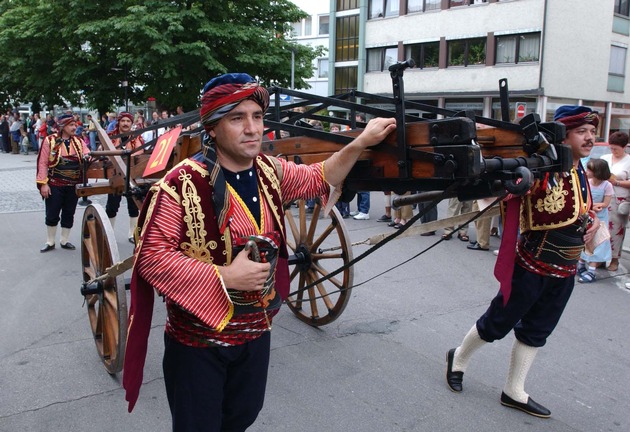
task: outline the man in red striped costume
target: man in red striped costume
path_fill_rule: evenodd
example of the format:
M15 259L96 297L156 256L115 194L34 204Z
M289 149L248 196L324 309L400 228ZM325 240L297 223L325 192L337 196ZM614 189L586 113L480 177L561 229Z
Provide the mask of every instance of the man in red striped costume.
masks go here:
M327 196L330 184L339 186L364 149L380 142L396 128L394 119L374 118L359 137L324 162L310 165L298 165L260 153L263 134L263 116L269 104L269 93L247 74L226 74L211 80L203 89L201 117L208 139L203 151L174 167L148 194L137 226L142 227L131 286L132 296L123 382L130 411L136 402L141 382L153 303L153 288L165 297L168 316L165 331L164 378L175 431L243 431L254 422L263 404L268 369L271 323L289 289L288 266L282 203L297 199ZM239 247L252 236L267 250L267 259L260 263L250 259L251 250Z

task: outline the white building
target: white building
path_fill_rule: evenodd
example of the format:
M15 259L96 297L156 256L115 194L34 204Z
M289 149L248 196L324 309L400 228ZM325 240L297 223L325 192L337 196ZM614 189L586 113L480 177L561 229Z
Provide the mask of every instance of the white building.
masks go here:
M292 2L309 14L308 18L304 19L300 22L292 24L293 30L293 35L298 43L315 47L320 46L324 46L327 50L329 47L329 17L330 5L328 1L296 0ZM314 75L305 81L311 86L304 91L320 96L329 96L328 78L329 72L329 63L328 52L325 52L323 56L318 58L313 61Z
M630 83L625 80L628 47L630 43L630 10L626 0L330 0L330 51L331 73L328 93L339 93L354 89L385 95L392 95L391 79L387 67L394 62L412 57L419 66L404 72L406 98L453 110L472 109L478 114L499 119L499 80L507 77L510 96L511 120L517 119L517 105L526 107L525 112L537 112L550 121L557 106L565 104L584 104L600 112L602 119L599 135L607 140L609 131L630 128Z

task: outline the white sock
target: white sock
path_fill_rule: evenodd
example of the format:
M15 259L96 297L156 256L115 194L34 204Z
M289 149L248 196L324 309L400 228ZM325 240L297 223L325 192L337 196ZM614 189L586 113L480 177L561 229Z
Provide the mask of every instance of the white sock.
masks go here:
M537 354L537 348L525 344L515 339L513 346L508 374L503 392L515 401L522 403L527 403L529 396L524 390L524 383L530 368Z
M471 357L473 353L487 342L480 338L475 323L464 338L461 345L455 350L453 365L452 371L458 371L465 372Z
M128 238L134 238L134 234L137 223L138 217L130 217L129 224L129 231Z
M68 241L70 233L71 228L64 228L62 227L61 231L60 244L65 245Z
M46 243L51 246L55 246L55 241L57 229L57 226L46 226L47 228L47 241Z
M109 221L113 229L115 226L116 217L112 217L108 219L110 220Z

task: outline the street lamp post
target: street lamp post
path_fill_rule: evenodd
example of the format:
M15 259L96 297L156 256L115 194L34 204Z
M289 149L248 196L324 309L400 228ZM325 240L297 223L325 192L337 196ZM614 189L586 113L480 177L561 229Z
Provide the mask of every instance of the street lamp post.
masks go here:
M126 65L124 69L125 75L125 77L123 81L122 80L122 85L124 88L125 105L125 109L128 113L129 109L128 98L128 88L127 71L127 67Z

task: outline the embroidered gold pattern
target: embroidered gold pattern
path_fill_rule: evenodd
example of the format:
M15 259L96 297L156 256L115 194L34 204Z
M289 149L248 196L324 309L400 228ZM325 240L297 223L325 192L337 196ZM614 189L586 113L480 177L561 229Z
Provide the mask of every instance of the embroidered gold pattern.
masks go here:
M182 182L181 191L181 195L182 199L181 204L185 213L183 220L187 227L186 236L191 242L183 242L180 246L184 254L190 257L206 263L213 264L213 259L209 249L216 249L217 245L216 241L210 241L204 244L204 240L207 234L205 227L205 216L200 205L201 200L196 187L192 181L192 175L188 173L183 169L180 169L178 179Z
M258 162L257 165L263 171L265 176L269 179L273 188L280 194L280 182L278 177L274 169L266 163L262 161L262 157L260 155L256 157Z
M568 195L568 191L564 190L564 178L559 177L558 182L543 199L538 199L535 207L539 212L554 213L560 212L566 206L566 196Z

